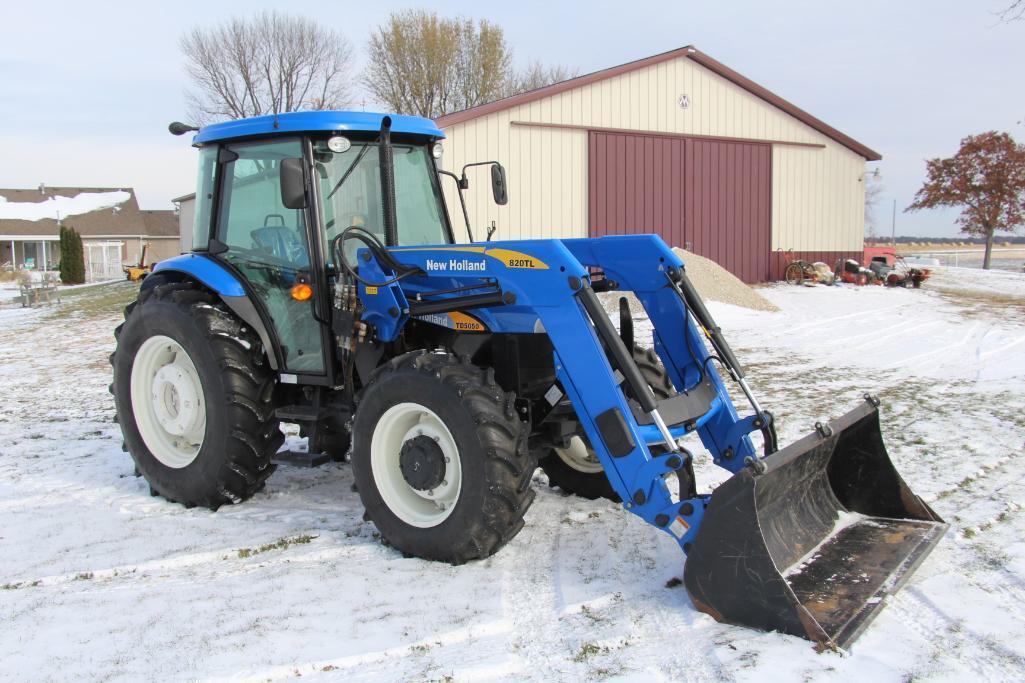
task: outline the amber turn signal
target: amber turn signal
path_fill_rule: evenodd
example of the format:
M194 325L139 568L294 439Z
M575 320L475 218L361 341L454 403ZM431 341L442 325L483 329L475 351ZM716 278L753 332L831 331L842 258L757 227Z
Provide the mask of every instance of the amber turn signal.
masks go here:
M291 290L291 295L294 300L299 301L306 301L312 298L313 294L312 288L309 284L303 283L298 283L293 286Z

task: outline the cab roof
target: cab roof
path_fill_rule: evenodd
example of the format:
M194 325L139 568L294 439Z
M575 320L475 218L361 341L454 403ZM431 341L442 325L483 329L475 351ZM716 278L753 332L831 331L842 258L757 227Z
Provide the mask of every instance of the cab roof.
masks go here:
M334 111L301 111L236 120L203 126L193 138L193 145L201 145L225 140L290 133L321 132L378 132L384 117L391 116L391 133L422 135L438 139L445 138L444 134L432 120L423 117L366 112Z

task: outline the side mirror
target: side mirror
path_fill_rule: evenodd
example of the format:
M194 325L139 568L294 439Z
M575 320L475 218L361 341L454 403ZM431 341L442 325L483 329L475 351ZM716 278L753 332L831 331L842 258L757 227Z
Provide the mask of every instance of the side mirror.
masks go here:
M285 158L280 163L280 189L283 205L289 209L302 209L307 207L307 201L303 171L303 158Z
M176 136L180 136L186 133L198 131L198 127L176 121L169 124L168 129L170 133ZM878 176L878 169L876 169L877 173Z
M491 165L491 172L492 190L495 203L499 205L506 205L508 201L506 176L504 167L497 162Z

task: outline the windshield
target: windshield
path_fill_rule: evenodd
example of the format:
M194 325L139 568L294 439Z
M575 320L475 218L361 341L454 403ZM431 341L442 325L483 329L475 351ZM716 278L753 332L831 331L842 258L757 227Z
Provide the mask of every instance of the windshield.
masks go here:
M340 153L332 152L325 141L316 141L314 145L315 168L320 182L327 244L347 227L355 225L372 233L385 243L378 148L376 143L353 142L350 149ZM393 144L394 171L396 198L396 216L399 245L447 244L450 240L446 225L438 180L426 145ZM345 246L347 259L354 260L356 251L362 243L350 239Z

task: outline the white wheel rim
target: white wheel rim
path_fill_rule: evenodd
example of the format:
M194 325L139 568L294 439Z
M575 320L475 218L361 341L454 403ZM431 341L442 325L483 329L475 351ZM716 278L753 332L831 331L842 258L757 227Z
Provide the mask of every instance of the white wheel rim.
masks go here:
M458 448L445 423L431 410L419 404L409 402L395 405L386 411L379 419L372 434L370 448L370 463L374 482L385 504L402 521L415 527L426 528L437 526L450 516L460 495L462 474ZM426 436L436 441L445 458L445 472L442 484L428 491L421 491L410 486L400 470L400 453L404 443L418 436Z
M561 460L573 469L583 473L591 474L603 472L603 468L593 451L586 444L580 436L575 435L571 438L568 448L555 448L554 450Z
M188 354L179 343L167 336L158 335L149 338L140 346L132 366L130 385L131 402L137 428L146 446L154 457L165 466L177 469L188 466L195 460L203 443L206 427L206 414L203 390L196 368Z

